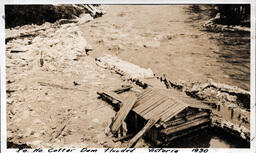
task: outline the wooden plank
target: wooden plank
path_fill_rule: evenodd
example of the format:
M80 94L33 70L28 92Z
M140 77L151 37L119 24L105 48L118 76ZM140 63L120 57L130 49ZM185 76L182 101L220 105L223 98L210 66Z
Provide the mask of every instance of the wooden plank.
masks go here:
M101 95L105 95L109 97L111 97L112 101L117 101L124 102L124 101L123 97L122 97L114 92L110 91L102 90L102 92L97 92L97 94Z
M149 93L146 95L144 95L146 96L141 99L139 101L138 99L134 107L135 108L138 106L142 105L144 102L148 102L146 101L150 99L154 96L157 95L155 92L151 92Z
M135 94L133 92L132 95L131 93L127 99L127 101L122 104L124 105L122 105L120 110L117 112L115 117L113 121L113 124L110 125L110 128L113 134L117 134L116 133L119 129L121 125L134 105L136 101L137 98Z
M162 119L165 119L168 115L169 117L169 114L175 113L177 110L178 112L181 107L180 104L177 103L175 104L170 107L168 107L170 108L165 111L161 113L160 113L162 121L167 122ZM169 120L172 118L167 119Z
M153 92L154 91L150 88L147 89L138 95L138 100L139 100L149 93Z
M160 112L164 111L163 107L167 105L166 104L167 102L168 104L167 99L162 99L158 104L157 106L153 108L149 111L142 112L144 113L142 114L145 119L153 118L151 117L155 115L157 114L158 115L161 115L157 112L162 111Z
M157 96L152 97L152 99L150 99L146 102L138 107L138 110L139 114L142 114L142 112L150 107L158 101L162 99L160 98L164 98L160 95L155 95Z
M163 107L162 113L161 111L160 116L162 116L169 111L170 111L170 108L174 108L179 106L179 103L172 103L170 99L168 99L166 105L164 109Z
M148 120L147 124L143 127L143 129L134 136L130 141L128 145L128 148L130 148L134 146L138 140L142 137L144 133L148 131L152 126L154 126L155 123L160 119L159 116L156 116L155 118Z
M133 109L135 112L139 112L139 110L141 110L144 106L143 107L144 103L146 103L150 100L154 98L156 95L157 94L153 94L153 95L148 96L144 98L139 101L137 101Z
M151 110L155 107L159 105L161 101L162 101L167 98L161 95L155 97L158 97L151 102L149 102L144 105L143 104L144 108L142 112L146 111L147 110Z
M160 97L162 98L157 101L154 102L156 103L154 103L144 110L144 111L140 114L144 116L149 113L153 115L154 115L155 112L159 112L154 109L157 109L158 107L162 107L160 106L168 99L165 97Z
M169 120L180 112L184 109L185 109L185 106L181 105L179 105L176 109L176 110L171 109L170 112L168 112L161 117L163 119L161 120L165 122Z
M165 134L168 135L172 133L173 133L187 129L191 128L192 127L198 126L199 125L210 121L210 119L208 118L200 118L190 121L187 122L183 124L176 126L173 127L173 126L166 129L161 130L160 132Z

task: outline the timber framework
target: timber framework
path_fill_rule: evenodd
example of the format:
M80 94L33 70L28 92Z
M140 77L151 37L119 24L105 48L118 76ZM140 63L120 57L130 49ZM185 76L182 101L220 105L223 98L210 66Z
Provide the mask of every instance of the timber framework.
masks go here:
M152 142L158 146L162 145L166 145L173 140L184 136L196 131L209 127L211 122L210 117L211 111L206 106L200 105L187 104L164 94L164 91L155 90L149 87L141 93L137 95L133 92L129 92L128 98L124 98L115 91L108 91L98 92L100 98L108 102L115 107L118 111L111 124L110 129L112 133L116 137L116 141L131 138L127 147L133 147L139 139L143 136L147 138ZM128 131L124 134L123 131ZM125 129L124 126L124 121L125 123Z

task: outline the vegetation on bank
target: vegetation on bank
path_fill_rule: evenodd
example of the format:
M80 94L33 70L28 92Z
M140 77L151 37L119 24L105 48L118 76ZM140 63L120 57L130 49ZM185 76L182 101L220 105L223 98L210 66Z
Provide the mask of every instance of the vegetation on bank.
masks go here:
M28 24L38 24L40 25L44 23L44 22L48 22L52 23L60 19L72 19L79 15L85 11L83 5L73 5L69 4L71 5L5 5L5 24L6 28L12 28L10 27L20 26Z
M219 20L216 21L220 23L220 24L235 25L250 26L250 5L246 4L241 5L233 4L228 4L226 5L216 5L217 10L219 13Z

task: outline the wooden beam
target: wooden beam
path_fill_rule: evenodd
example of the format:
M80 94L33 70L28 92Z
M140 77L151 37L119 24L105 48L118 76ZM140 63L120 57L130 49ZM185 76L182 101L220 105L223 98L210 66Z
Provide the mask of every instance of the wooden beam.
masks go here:
M186 131L187 132L182 132L181 134L173 136L169 138L165 139L165 142L170 142L174 140L175 139L185 136L189 134L197 131L200 130L204 129L209 127L209 125L204 125L199 127Z
M122 97L114 92L110 91L106 91L104 90L100 92L97 92L97 94L101 95L99 96L104 96L104 97L109 99L110 100L115 104L119 101L122 102L124 101L123 97Z
M117 112L115 117L113 121L110 126L110 128L113 134L115 135L119 129L121 125L127 116L130 111L133 107L137 99L137 96L133 93L131 93L128 97L126 101L124 102L123 103L123 104L118 112Z
M184 130L189 129L189 128L197 126L201 124L209 122L211 120L208 118L200 118L193 120L177 126L171 127L170 127L166 129L161 130L160 132L165 134L168 135L172 133L173 133Z
M113 91L114 92L118 94L128 91L133 87L130 85L126 85L122 87Z
M158 115L156 116L155 117L155 118L150 119L140 132L136 134L136 136L131 139L128 145L128 148L130 148L134 146L138 140L142 137L144 133L148 131L152 126L154 126L155 123L160 119Z

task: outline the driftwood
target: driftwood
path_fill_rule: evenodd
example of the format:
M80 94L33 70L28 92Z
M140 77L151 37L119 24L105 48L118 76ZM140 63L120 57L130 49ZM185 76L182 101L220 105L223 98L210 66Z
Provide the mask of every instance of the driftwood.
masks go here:
M9 52L11 53L22 53L27 51L28 50L15 49L14 49Z
M122 102L125 100L123 98L114 92L110 91L106 91L104 90L100 92L97 92L98 96L99 95L105 99L110 100L113 104L117 104Z
M65 87L61 85L49 83L41 82L37 82L42 86L47 86L61 89L66 90L72 90L84 92L88 92L88 91L75 88L71 88Z
M50 138L49 141L50 142L55 139L57 139L60 135L61 137L61 135L65 129L69 122L70 121L64 121L61 125L57 127L56 131L52 133Z
M125 119L130 111L133 107L135 103L137 98L135 94L130 94L128 98L127 97L127 101L123 101L123 104L121 108L117 113L113 121L110 126L110 128L113 134L115 135L118 131L122 123Z

